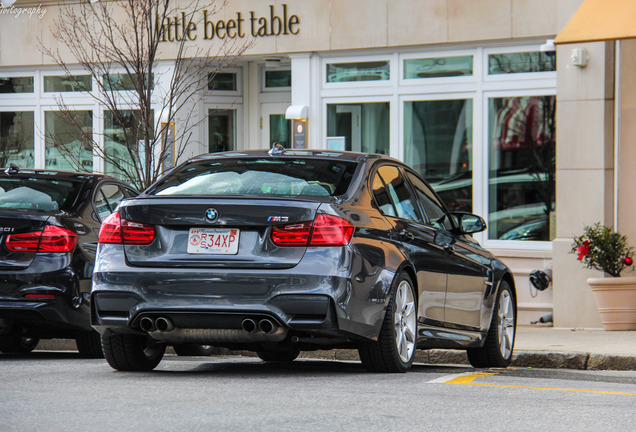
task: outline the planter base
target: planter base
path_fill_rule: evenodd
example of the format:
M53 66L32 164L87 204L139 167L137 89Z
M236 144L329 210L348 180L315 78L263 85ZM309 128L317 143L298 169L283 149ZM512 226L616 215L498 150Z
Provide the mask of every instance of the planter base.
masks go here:
M626 330L636 330L636 277L620 277L616 278L590 278L586 280L592 290L600 313L602 322L605 330L615 331Z

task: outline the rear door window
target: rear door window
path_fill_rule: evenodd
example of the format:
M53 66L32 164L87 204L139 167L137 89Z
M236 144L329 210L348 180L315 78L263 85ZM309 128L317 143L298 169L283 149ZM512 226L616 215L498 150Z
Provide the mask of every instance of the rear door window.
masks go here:
M418 211L416 202L406 182L397 167L388 165L384 165L379 168L375 177L379 177L385 186L385 192L392 203L398 217L412 221L422 223L423 221ZM376 199L381 210L388 216L396 216L385 212L385 210L391 211L385 202L387 198L380 193L376 195ZM378 180L374 179L374 195L376 190L375 182Z
M94 203L99 219L103 221L107 217L116 209L119 204L126 196L117 184L109 183L103 183L97 188L95 195Z
M411 172L407 172L407 176L413 187L420 203L426 214L427 222L436 228L450 231L453 227L451 219L431 189L418 177Z

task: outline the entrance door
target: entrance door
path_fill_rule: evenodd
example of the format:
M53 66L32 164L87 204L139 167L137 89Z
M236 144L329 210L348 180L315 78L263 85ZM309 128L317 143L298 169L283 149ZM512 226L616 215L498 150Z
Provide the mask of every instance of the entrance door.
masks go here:
M271 148L274 142L280 143L286 148L292 148L291 120L285 119L285 112L289 104L287 103L261 103L261 148Z

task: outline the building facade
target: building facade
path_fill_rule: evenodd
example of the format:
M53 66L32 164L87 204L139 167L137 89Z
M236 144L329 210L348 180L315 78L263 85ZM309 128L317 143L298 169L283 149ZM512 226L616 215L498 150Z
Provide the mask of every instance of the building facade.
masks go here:
M219 10L203 8L195 26L187 29L176 14L165 32L154 91L164 91L161 76L172 71L177 44L185 37L188 45L209 49L230 41L247 49L230 67L221 70L188 106L197 127L189 129L187 149L177 162L204 152L268 148L276 141L287 147L338 149L387 154L403 160L423 174L452 208L481 214L490 227L476 238L510 265L516 274L520 323L526 324L554 311L556 327L600 327L600 318L585 284L586 272L569 252L572 236L597 219L611 224L617 214L628 215L632 208L618 209L616 196L630 192L617 186L634 178L627 170L615 177L614 165L635 151L625 144L620 160L614 160L615 42L557 45L549 44L574 15L584 0L232 0ZM90 151L85 152L58 112L60 98L76 112L76 117L109 153L121 151L117 127L107 111L85 92L95 87L79 67L75 84L70 82L39 46L65 49L50 33L60 9L56 2L17 0L12 12L0 13L0 151L3 165L13 162L23 167L69 169L65 156L47 137L52 134L71 145L77 141L77 154L86 169L118 175L116 170ZM554 287L540 292L531 288L527 278L532 269L554 268ZM570 50L584 47L590 56L585 68L572 65ZM618 227L636 239L636 227L625 222ZM15 12L16 8L33 8L33 14ZM177 121L174 126L176 135L185 127ZM629 134L630 125L624 121L622 133ZM623 56L633 48L624 42ZM624 97L622 104L633 104L632 98Z

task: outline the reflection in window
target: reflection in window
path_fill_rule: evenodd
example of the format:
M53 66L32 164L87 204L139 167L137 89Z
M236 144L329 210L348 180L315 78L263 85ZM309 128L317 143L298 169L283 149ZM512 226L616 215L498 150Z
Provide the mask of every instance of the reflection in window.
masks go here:
M92 142L92 111L45 111L45 126L46 130L45 141L45 167L57 170L82 171L92 172L93 165Z
M269 147L271 148L274 142L282 145L286 148L292 148L291 133L291 120L286 119L284 114L271 114L269 117L270 139Z
M137 74L135 73L128 74L124 73L119 74L108 74L104 75L104 89L108 91L129 91L136 90L137 80ZM154 73L151 78L150 86L151 90L154 88ZM144 76L144 83L143 87L147 87L148 85L146 76Z
M275 70L269 71L265 71L265 88L282 88L291 87L291 70Z
M0 94L5 93L34 93L34 77L0 77Z
M92 91L92 79L91 75L76 75L70 76L63 75L59 76L44 76L44 92L71 92Z
M492 54L488 56L489 75L519 73L527 73L556 71L556 52L538 52L528 52L501 54Z
M416 209L416 202L410 191L403 177L399 171L395 166L383 166L378 169L378 174L385 183L388 194L391 198L397 212L398 217L409 220L421 223L423 222Z
M490 145L489 170L489 239L546 241L554 239L555 181L555 96L527 96L520 97L490 98L489 103L489 139Z
M209 137L208 150L210 153L233 150L236 149L236 110L215 110L209 109L208 122Z
M145 159L144 136L145 138L144 127L141 121L141 111L137 110L125 110L118 111L116 116L112 111L104 111L104 144L106 157L104 161L105 169L105 173L127 181L134 179L137 171L136 166L141 167ZM148 122L152 125L155 121L151 118Z
M34 112L30 111L24 111L22 112L0 112L0 167L7 167L11 162L22 168L34 168Z
M378 103L340 104L327 104L327 137L345 137L345 150L359 152L389 154L390 136L390 106L388 102Z
M208 86L208 90L219 91L237 91L237 73L217 73L215 74L210 74L209 78Z
M419 172L433 187L442 198L450 210L472 212L472 178L473 106L472 99L466 100L450 100L405 102L404 111L404 131L405 143L404 156L405 162Z
M404 79L410 79L433 78L463 76L471 76L473 73L473 56L457 56L455 57L444 57L417 59L408 59L404 61Z
M116 209L120 202L124 199L124 195L118 186L114 184L104 184L95 195L95 204L99 218L103 220L111 214Z
M338 63L331 64L327 64L327 83L343 82L360 81L367 81L390 80L390 61L377 61L375 62Z

